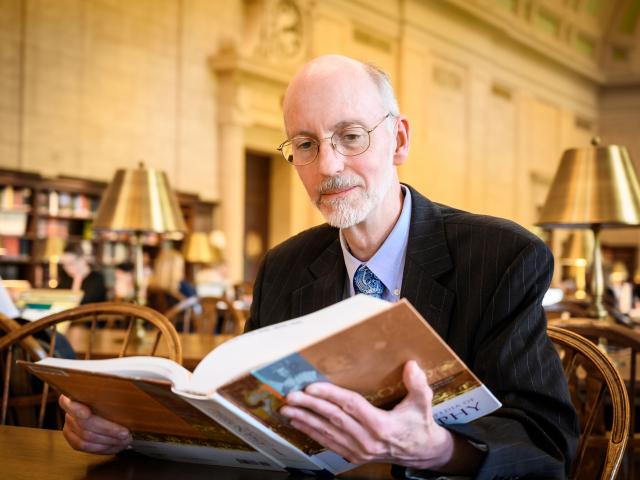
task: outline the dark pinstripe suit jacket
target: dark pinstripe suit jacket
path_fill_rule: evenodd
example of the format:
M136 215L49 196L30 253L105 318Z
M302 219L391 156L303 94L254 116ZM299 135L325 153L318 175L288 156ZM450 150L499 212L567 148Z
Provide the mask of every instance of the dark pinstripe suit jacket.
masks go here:
M577 440L577 422L559 361L546 335L546 321L541 302L552 275L552 257L543 242L526 230L507 220L471 214L431 202L409 187L412 197L411 223L404 270L401 296L407 298L501 401L504 407L493 414L466 425L455 426L450 428L469 439L488 445L488 452L477 479L520 478L563 478L574 453ZM342 300L346 275L337 229L323 225L298 234L268 252L257 276L248 329L262 327L312 312Z

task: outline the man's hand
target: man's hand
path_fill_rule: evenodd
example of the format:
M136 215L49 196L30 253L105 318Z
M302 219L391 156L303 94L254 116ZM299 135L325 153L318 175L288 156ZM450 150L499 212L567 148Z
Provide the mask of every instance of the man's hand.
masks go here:
M450 473L471 474L476 471L484 454L435 422L432 416L432 391L427 382L426 376L415 361L408 361L403 370L403 381L408 391L407 396L391 411L382 410L373 406L360 394L326 383L316 383L308 386L304 391L290 393L287 397L287 404L279 411L291 420L291 424L319 443L355 464L374 462L394 463L420 469L427 469Z
M63 435L72 448L89 453L114 454L126 448L132 441L131 435L126 428L106 420L101 417L94 415L86 405L73 401L62 394L59 399L59 405L66 412Z

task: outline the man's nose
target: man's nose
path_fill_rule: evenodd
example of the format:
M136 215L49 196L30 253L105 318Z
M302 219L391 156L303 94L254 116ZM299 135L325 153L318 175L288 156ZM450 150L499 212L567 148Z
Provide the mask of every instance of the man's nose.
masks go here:
M316 160L319 173L325 176L333 176L343 171L344 169L344 156L337 152L330 139L324 139L319 144L318 158Z

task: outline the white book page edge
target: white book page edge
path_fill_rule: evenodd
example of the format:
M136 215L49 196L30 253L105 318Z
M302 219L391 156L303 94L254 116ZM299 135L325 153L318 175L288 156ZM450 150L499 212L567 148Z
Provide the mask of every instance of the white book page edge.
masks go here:
M50 357L40 360L35 364L40 365L99 373L109 374L122 377L164 380L170 381L173 385L174 389L179 390L188 389L192 373L172 360L162 357L140 356L131 356L109 359L95 360L66 359Z

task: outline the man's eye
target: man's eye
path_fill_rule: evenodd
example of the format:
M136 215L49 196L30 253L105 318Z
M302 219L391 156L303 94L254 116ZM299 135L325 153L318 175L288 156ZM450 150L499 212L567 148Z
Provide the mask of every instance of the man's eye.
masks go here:
M365 132L359 129L354 130L348 130L341 132L340 137L340 141L345 144L360 143L365 135Z
M310 140L300 140L294 143L294 148L299 151L307 151L312 149L313 147L313 142Z

